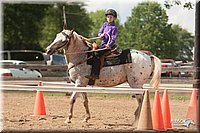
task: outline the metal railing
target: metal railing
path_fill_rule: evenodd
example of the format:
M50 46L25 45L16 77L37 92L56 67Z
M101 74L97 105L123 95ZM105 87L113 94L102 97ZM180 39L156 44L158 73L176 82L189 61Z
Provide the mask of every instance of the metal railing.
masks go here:
M35 80L52 81L65 81L69 82L67 70L68 69L67 65L50 65L32 64L14 65L9 65L5 64L7 65L2 65L3 68L16 68L23 69L21 68L34 69L40 71L43 77L41 78L26 78L8 77L4 77L3 80ZM164 83L172 82L175 83L194 83L193 77L161 77L161 82ZM175 71L184 72L195 72L195 70L193 67L187 68L173 67L175 68L162 68L162 73L169 71L171 72Z

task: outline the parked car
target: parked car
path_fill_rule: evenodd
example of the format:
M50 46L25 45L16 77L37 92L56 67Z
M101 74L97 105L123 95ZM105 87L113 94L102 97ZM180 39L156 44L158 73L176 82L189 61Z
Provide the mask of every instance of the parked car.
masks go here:
M46 62L44 58L43 53L41 51L31 50L7 50L5 51L0 51L2 59L5 60L17 60L24 61L30 64L46 64Z
M0 63L3 64L7 64L10 65L8 64L12 65L16 65L27 64L27 62L16 60L0 60Z
M170 68L179 67L179 65L175 63L176 62L172 59L161 59L161 62L162 68ZM180 77L181 75L182 74L178 71L165 71L167 72L162 72L162 76L175 77Z
M66 77L66 76L68 77L69 75L67 70L68 66L67 68L67 63L64 55L56 53L52 54L54 55L49 55L45 53L43 53L44 57L46 61L47 66L49 66L47 70L48 71L49 71L50 76L52 75L60 77ZM69 82L68 78L67 81L68 82Z
M194 66L193 62L188 62L190 63L182 63L180 66L180 68L186 68L193 69L193 64ZM185 71L187 72L181 72L181 77L192 77L193 76L193 72L189 71Z
M12 77L34 77L32 78L37 77L42 77L41 73L39 73L39 72L35 70L28 69L22 68L24 69L11 68L5 69L7 68L0 68L0 76L3 77L9 76Z
M0 76L3 77L7 76L16 77L42 77L42 75L39 71L31 69L23 68L0 68ZM9 64L13 65L12 64L14 65L27 64L27 63L23 61L13 60L0 60L0 64Z
M50 55L50 56L45 53L43 53L44 56L46 60L46 64L49 65L63 65L67 64L65 59L64 55L60 54L56 54Z

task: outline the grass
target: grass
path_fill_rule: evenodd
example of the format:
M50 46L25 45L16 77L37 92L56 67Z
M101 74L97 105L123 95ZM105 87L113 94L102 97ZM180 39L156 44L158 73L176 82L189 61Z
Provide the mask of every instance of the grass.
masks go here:
M176 100L183 101L190 100L190 97L188 96L168 96L168 99L171 100ZM154 99L155 96L150 96L150 99ZM162 94L160 97L160 100L162 100L163 96L162 98Z
M43 93L44 96L68 96L68 94L64 93Z
M88 93L88 97L95 97L109 99L126 99L128 100L132 99L132 95L130 94L114 94L98 93ZM36 96L36 92L22 91L18 92L20 91L6 91L3 93L11 93L15 95L19 95L19 96L21 95ZM190 96L170 96L169 94L169 100L176 100L183 101L190 100ZM71 93L55 93L43 92L43 95L46 96L71 96ZM154 95L152 93L150 96L150 100L153 100L154 99ZM160 99L162 100L162 95L160 95Z
M132 95L128 94L112 94L98 93L87 93L88 97L97 97L102 98L109 99L113 98L111 99L132 99ZM48 93L46 92L42 94L45 96L71 96L71 93Z
M168 98L171 100L179 100L183 101L190 100L190 97L188 96L172 96Z
M113 98L111 99L132 99L132 95L128 94L112 94L98 93L88 93L88 96L91 97L99 97L107 99Z
M113 94L97 93L88 93L88 97L95 97L107 99L125 99L129 100L132 99L132 95L130 94ZM183 101L190 100L190 96L169 96L169 98L168 96L169 100L176 100ZM48 96L70 96L70 93L66 94L67 93L46 93L43 95ZM154 97L152 94L150 97L151 101L152 99L153 101ZM160 98L162 101L162 96Z

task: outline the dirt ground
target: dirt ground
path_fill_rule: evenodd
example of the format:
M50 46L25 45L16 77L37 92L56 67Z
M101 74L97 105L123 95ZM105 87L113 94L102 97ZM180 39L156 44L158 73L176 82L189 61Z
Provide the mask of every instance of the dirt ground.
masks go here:
M91 118L87 124L82 122L85 112L81 97L78 98L75 104L74 109L74 114L72 119L72 123L66 125L64 122L67 117L68 112L69 108L69 100L70 96L66 96L62 93L56 94L43 92L44 97L45 101L46 116L30 116L34 114L33 113L36 95L36 92L17 92L7 91L3 93L3 117L4 115L3 123L3 127L4 131L59 131L63 132L68 131L127 131L133 131L136 129L136 125L134 125L134 112L136 108L137 103L136 99L132 99L130 95L116 96L112 96L112 94L106 94L100 95L97 94L93 95L89 95L89 105L91 114ZM186 114L189 102L189 99L170 99L170 103L171 117L172 120L184 119ZM154 98L151 98L151 106L152 106ZM179 129L187 129L184 127L179 127ZM178 129L176 126L174 129Z

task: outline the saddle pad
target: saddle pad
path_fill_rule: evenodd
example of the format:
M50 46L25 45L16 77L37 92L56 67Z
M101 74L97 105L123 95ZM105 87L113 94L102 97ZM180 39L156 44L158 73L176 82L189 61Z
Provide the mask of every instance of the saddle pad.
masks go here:
M126 50L122 50L121 54L116 56L110 57L105 57L104 62L104 67L111 66L119 65L128 63L132 63L130 49L124 49ZM88 65L92 65L93 61L93 59L89 59L87 62ZM91 56L92 53L90 53L89 52L88 57Z
M117 56L111 57L105 57L104 62L104 67L109 66L121 65L122 64L132 63L130 49L126 49L124 50L123 50L121 54Z

